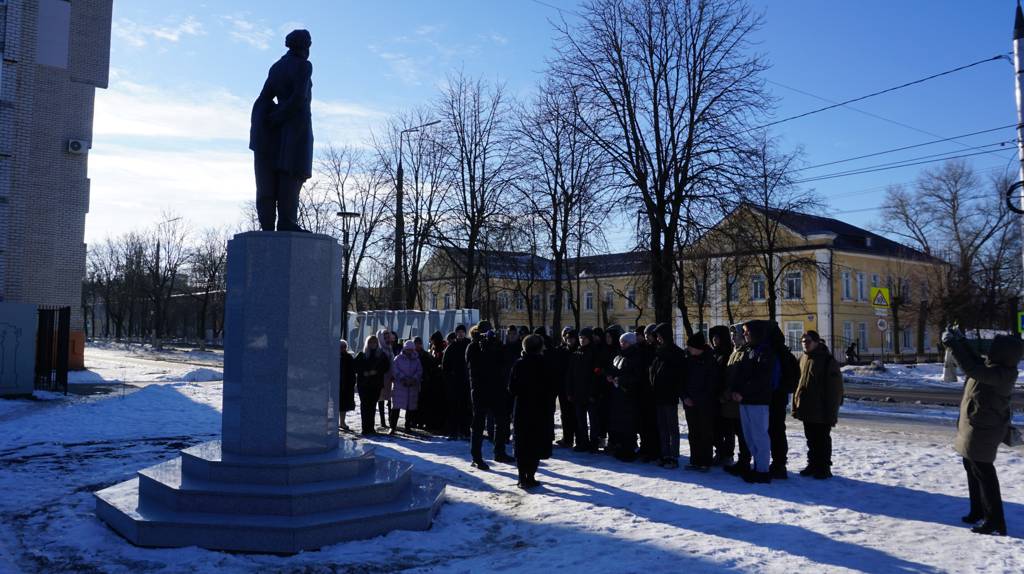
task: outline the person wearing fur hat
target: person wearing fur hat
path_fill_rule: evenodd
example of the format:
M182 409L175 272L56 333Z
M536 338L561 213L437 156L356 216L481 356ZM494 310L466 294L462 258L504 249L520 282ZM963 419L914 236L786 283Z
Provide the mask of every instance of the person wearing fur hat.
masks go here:
M558 384L558 407L562 431L562 438L556 443L560 446L567 448L574 448L576 441L576 412L573 404L569 397L571 393L571 382L569 378L569 368L572 358L578 347L579 340L575 331L570 327L565 327L561 333L561 343L546 354L550 357L553 373Z
M411 431L410 416L417 408L423 373L422 363L413 340L407 340L404 344L401 351L394 361L394 388L392 394L392 408L390 412L391 428L389 434L395 434L401 410L406 410L405 432Z
M513 414L515 434L514 445L519 478L518 487L528 490L540 485L535 476L540 461L551 457L554 431L552 405L556 391L550 381L550 374L543 356L543 337L532 334L522 339L521 356L511 369L507 390L514 400Z
M648 384L646 380L648 375L640 356L640 349L637 344L637 337L635 333L625 333L620 335L618 345L619 350L607 375L608 382L612 387L610 393L609 433L611 453L618 459L625 462L635 461L637 442L637 389Z
M960 410L955 448L962 457L967 476L970 505L969 513L961 519L966 523L975 525L971 532L990 535L1007 535L1007 530L999 483L994 464L999 444L1006 439L1012 415L1011 398L1018 375L1018 365L1022 356L1021 340L1017 336L999 335L993 339L987 356L984 360L969 346L959 329L947 329L942 336L942 343L948 347L966 376L966 380Z
M650 377L656 404L657 420L661 451L661 466L670 469L678 468L679 448L679 430L678 411L680 388L684 383L686 353L675 344L671 325L662 322L656 329L658 344L650 370Z
M514 462L514 458L507 454L506 449L508 424L506 407L507 381L502 379L501 374L502 352L501 345L489 321L481 320L474 329L476 335L473 341L466 349L466 362L469 378L472 409L471 436L471 447L472 465L481 470L488 470L489 466L484 461L482 455L483 434L487 416L490 415L495 418L494 461L508 463Z
M575 408L576 418L576 445L573 449L578 452L597 452L599 440L598 404L601 382L601 365L593 344L593 329L587 327L580 330L579 337L579 346L570 359L568 375L569 399Z

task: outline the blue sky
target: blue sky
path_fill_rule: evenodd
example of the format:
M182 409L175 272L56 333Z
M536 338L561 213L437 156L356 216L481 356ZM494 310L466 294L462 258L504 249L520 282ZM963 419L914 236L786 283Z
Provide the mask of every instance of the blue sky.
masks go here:
M294 27L308 27L313 37L314 125L318 142L360 143L391 114L429 102L449 72L459 69L505 83L514 96L528 97L552 54L552 20L564 15L571 23L576 2L570 0L444 1L390 1L304 0L292 2L221 0L215 2L116 0L114 8L110 87L98 91L94 140L90 162L92 194L85 239L91 242L157 221L165 208L185 216L197 229L240 219L241 203L254 197L251 157L247 149L248 112L269 67L283 52L283 36ZM777 101L776 120L801 113L838 101L872 92L1009 51L1014 5L1010 0L960 1L756 1L752 5L765 13L765 26L755 39L772 66L765 76ZM787 147L802 146L808 166L1016 123L1012 65L1000 60L853 105L859 111L843 108L780 124L772 129ZM809 183L829 202L829 214L861 226L872 224L886 184L912 182L921 168L913 167ZM983 135L805 172L811 176L1013 139L1012 127ZM1013 148L969 159L986 173L1013 165ZM628 247L626 231L612 231L613 247Z

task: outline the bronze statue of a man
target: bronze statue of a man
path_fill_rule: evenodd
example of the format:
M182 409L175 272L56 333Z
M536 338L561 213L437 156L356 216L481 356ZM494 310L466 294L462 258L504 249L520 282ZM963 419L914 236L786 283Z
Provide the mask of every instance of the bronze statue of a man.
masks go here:
M267 80L253 106L251 117L250 148L254 152L255 174L257 193L256 206L261 230L274 231L276 214L276 229L280 231L303 231L297 222L299 192L304 181L311 177L313 148L313 138L311 122L311 86L312 64L308 61L311 42L310 33L306 30L295 30L287 35L285 42L288 52L270 67Z

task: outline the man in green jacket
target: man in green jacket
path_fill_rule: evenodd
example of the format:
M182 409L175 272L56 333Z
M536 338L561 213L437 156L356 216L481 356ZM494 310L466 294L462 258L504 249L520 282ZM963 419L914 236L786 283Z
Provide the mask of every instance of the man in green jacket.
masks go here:
M803 476L812 476L817 479L831 478L832 453L831 428L837 424L839 409L843 400L843 380L838 364L817 332L812 330L802 334L801 342L804 352L800 360L800 377L792 401L792 415L803 422L808 449L808 466L799 473Z
M962 518L965 523L977 524L971 531L979 534L1006 535L1007 530L998 479L994 466L997 450L1007 433L1011 418L1011 396L1018 374L1017 367L1022 355L1020 338L1008 335L997 336L992 342L988 355L984 360L968 346L962 333L957 329L947 329L942 338L943 344L950 348L956 361L967 377L960 409L955 449L962 457L967 474L970 499L970 513Z

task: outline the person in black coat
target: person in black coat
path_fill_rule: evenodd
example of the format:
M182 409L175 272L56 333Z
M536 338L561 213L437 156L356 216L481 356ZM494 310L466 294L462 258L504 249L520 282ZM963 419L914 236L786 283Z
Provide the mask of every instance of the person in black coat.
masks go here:
M387 355L379 348L378 337L370 335L366 340L363 349L356 357L354 361L354 367L360 401L360 407L362 426L361 431L363 435L372 435L377 434L374 426L375 408L383 387L383 381L385 374L391 369L391 362Z
M540 461L551 457L554 431L552 407L556 392L542 354L543 348L543 338L538 335L529 335L523 341L522 357L512 366L507 391L514 399L513 420L515 432L514 446L519 477L518 487L526 489L540 485L535 476Z
M688 439L690 450L690 459L686 469L707 472L712 465L714 440L713 424L718 405L715 389L718 367L712 350L707 344L703 333L697 332L687 339L687 355L682 398L688 430Z
M733 425L733 420L723 416L722 405L728 392L726 377L726 370L729 358L734 349L729 329L726 325L715 325L709 331L709 337L716 366L714 393L716 398L713 428L714 436L714 453L713 464L723 466L732 465L735 452L738 425Z
M678 407L681 387L685 380L685 352L674 343L672 328L666 323L660 323L656 329L658 345L650 370L650 378L656 406L658 429L661 448L661 466L671 469L678 468L679 446L679 438Z
M569 398L570 394L568 371L571 358L578 348L578 336L572 328L566 326L561 335L561 344L545 352L545 356L550 364L553 375L558 384L558 404L562 433L562 438L556 443L560 446L570 448L574 447L576 436L576 415L575 408Z
M769 471L773 479L787 479L788 443L786 432L786 417L791 394L795 391L800 378L800 369L799 362L787 345L785 336L777 323L773 321L769 323L771 346L779 363L780 375L777 387L773 389L769 412L769 436L771 444L771 462Z
M661 461L661 450L658 430L655 400L649 375L636 388L637 427L640 438L639 456L642 462ZM637 359L645 373L648 373L657 347L657 338L655 332L657 324L650 324L637 332Z
M637 336L633 333L627 333L620 336L618 347L619 351L608 373L607 380L612 386L609 399L610 407L609 427L610 443L613 447L613 454L617 459L627 462L635 460L637 444L637 407L638 389L648 385L647 379L648 375L641 351L637 344Z
M466 351L471 342L466 336L466 329L464 325L457 325L455 332L455 339L444 350L442 361L442 367L445 395L448 409L447 413L448 435L450 441L469 436L469 418L467 414L469 407L469 385L467 376Z
M593 344L593 329L585 328L580 331L579 337L580 345L570 358L567 374L568 397L574 407L576 415L576 445L573 451L582 452L597 452L599 438L598 403L603 379L601 365Z
M345 421L345 416L347 412L355 410L355 387L356 383L355 379L354 358L348 349L348 343L344 340L340 340L340 378L339 382L340 388L339 394L340 428L349 432L350 428Z
M311 122L311 86L312 64L308 61L311 37L307 30L295 30L287 35L285 43L289 50L270 68L267 79L253 106L251 115L250 148L254 152L255 174L257 193L256 206L261 229L267 231L275 230L275 211L278 231L303 231L297 224L299 192L303 182L311 177L313 150L313 134Z
M487 415L494 416L496 432L494 439L494 460L498 462L511 463L515 460L506 453L507 433L504 429L508 429L506 405L507 382L501 379L502 348L489 322L481 321L474 329L473 342L466 348L466 363L470 386L472 407L471 440L472 465L481 470L488 470L489 466L483 461L482 452L483 434Z

